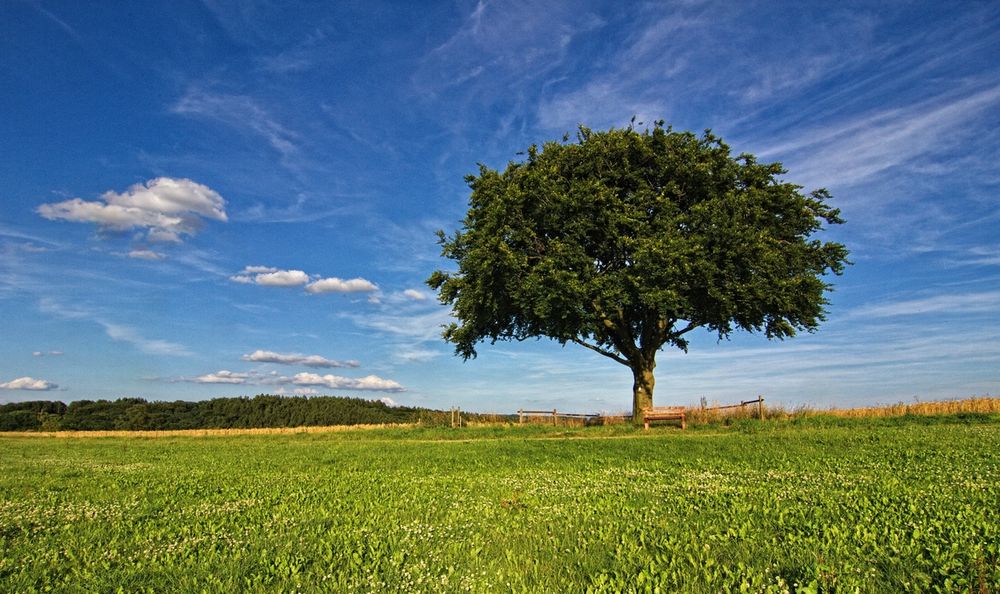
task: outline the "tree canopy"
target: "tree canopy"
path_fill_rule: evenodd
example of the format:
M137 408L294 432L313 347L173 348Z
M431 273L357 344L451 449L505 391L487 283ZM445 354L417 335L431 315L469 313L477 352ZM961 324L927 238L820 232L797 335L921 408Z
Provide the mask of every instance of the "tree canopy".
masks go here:
M438 416L443 420L446 413L410 407L390 407L382 402L355 398L319 396L313 397L287 397L261 394L251 398L217 398L201 401L150 402L137 398L123 398L115 400L77 400L68 404L58 401L38 401L0 404L0 431L113 430L157 430L284 427L389 423L407 423Z
M822 277L843 272L848 252L844 245L813 238L825 225L843 222L823 188L803 194L802 187L780 179L786 172L780 163L760 163L752 154L731 155L729 147L708 130L702 135L675 131L658 121L652 130L616 129L596 132L581 126L575 139L529 147L523 162L510 162L502 173L480 164L478 175L466 176L471 189L470 206L461 228L451 236L438 232L443 256L457 263L456 272L436 271L427 281L459 321L445 328L443 336L465 360L475 356L478 342L542 337L579 344L633 370L633 414L651 405L656 353L667 344L687 351L689 332L700 327L726 338L735 330L762 333L773 340L816 329L824 318L828 285Z

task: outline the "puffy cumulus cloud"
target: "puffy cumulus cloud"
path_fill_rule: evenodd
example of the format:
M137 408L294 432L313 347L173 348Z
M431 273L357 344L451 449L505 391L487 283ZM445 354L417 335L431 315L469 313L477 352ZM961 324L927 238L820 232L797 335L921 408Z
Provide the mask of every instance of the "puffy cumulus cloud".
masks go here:
M160 177L148 181L144 184L136 184L121 193L110 191L103 193L100 201L87 201L77 198L55 203L42 204L35 210L46 219L96 224L102 231L115 231L122 232L137 228L147 230L146 236L149 241L166 242L180 242L183 236L193 236L204 226L203 218L226 222L225 201L217 192L206 186L188 179L179 179Z
M397 392L405 391L404 387L397 382L371 375L360 378L350 378L328 374L324 375L303 372L297 374L291 378L291 383L300 386L322 386L333 389L363 390L368 391Z
M389 407L397 407L400 405L396 401L389 397L384 397L377 400Z
M255 362L283 364L284 365L299 365L317 368L337 368L346 367L355 368L361 366L357 360L341 361L328 359L318 355L306 355L298 353L280 353L269 351L257 350L252 353L246 354L242 356L242 360Z
M306 291L313 294L330 293L349 293L372 292L377 291L378 287L373 283L361 277L347 280L332 277L330 278L322 278L311 283L306 286Z
M309 282L309 276L304 272L300 270L279 270L279 271L257 274L255 278L256 284L268 286L280 286L282 287L303 285Z
M280 387L271 391L275 394L279 395L310 396L318 395L322 392L313 388L297 388L289 390L284 387Z
M406 389L397 382L371 375L360 378L351 378L329 374L323 375L315 373L302 372L290 377L272 372L265 374L258 371L238 372L222 370L194 377L172 379L168 381L180 381L203 384L258 385L276 386L279 393L285 393L289 386L294 386L291 393L305 395L318 393L314 387L334 389L391 392L402 392ZM32 378L21 378L28 380Z
M403 296L409 299L417 301L424 301L427 299L427 295L421 291L414 289L407 289L402 292Z
M48 391L58 389L58 385L48 381L25 376L4 383L0 383L0 389L13 390Z
M220 371L199 376L191 380L195 383L210 384L244 384L249 383L251 379L250 374L244 373L233 372L226 370L220 370Z
M326 278L320 278L300 270L285 270L264 266L246 266L243 270L229 277L232 281L243 284L254 284L268 286L288 287L305 285L305 290L311 294L334 293L359 293L368 292L372 293L378 291L378 287L372 282L360 277L347 280L334 277Z
M230 277L232 281L244 284L256 284L266 286L287 287L305 285L310 279L306 273L300 270L283 270L271 267L261 266L246 266L242 271Z

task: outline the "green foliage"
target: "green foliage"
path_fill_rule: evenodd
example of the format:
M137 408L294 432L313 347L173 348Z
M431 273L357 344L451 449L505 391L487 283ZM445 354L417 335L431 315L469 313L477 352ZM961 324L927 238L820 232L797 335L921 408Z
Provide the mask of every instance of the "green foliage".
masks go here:
M288 397L259 395L252 398L219 398L203 401L151 402L136 398L126 398L115 400L82 400L69 403L41 401L0 405L0 431L111 430L160 430L282 427L400 423L418 422L424 416L443 413L410 407L390 407L381 402L355 398L331 397Z
M628 129L595 132L581 126L576 143L550 142L529 148L525 162L510 163L502 173L481 165L478 175L466 178L472 191L463 228L450 237L438 232L443 256L456 262L457 272L436 271L427 281L460 321L445 328L444 337L464 359L475 357L478 342L546 336L563 343L577 342L634 369L651 373L657 351L666 344L687 350L686 333L701 326L723 337L738 329L780 339L816 329L824 317L826 273L842 273L848 250L841 244L813 239L824 223L840 224L839 211L828 206L825 189L803 194L799 186L779 180L785 171L779 163L760 163L749 153L732 157L728 146L709 132L700 137L688 132L676 132L658 123L651 132Z
M728 592L999 592L1000 588L1000 455L1000 425L993 416L969 424L948 416L925 424L914 418L893 425L880 419L838 420L843 425L760 423L760 432L655 430L647 434L624 425L567 430L541 426L357 431L321 434L156 439L0 437L0 591L159 592L682 592L690 594Z

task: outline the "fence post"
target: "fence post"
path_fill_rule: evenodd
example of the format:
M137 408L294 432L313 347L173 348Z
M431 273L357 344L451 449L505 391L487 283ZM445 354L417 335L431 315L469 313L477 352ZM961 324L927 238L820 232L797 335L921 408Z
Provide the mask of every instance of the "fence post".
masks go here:
M759 395L758 402L758 407L759 417L762 421L764 418L764 411L763 407L764 399L762 395Z
M557 423L557 410L555 409L554 408L552 412L553 418L553 425L554 427Z
M518 410L519 420L519 425L524 423L524 419L523 408Z

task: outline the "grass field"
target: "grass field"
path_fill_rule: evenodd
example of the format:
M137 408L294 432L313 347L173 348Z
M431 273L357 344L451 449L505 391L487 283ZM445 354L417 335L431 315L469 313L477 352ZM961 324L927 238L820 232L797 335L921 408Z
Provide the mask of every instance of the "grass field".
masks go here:
M322 433L199 436L67 438L2 436L0 444L0 591L157 592L243 591L608 592L1000 592L1000 415L967 415L863 419L812 417L789 422L742 420L730 428L710 426L685 432L666 426L645 434L624 426L564 429L538 426L449 429L394 428Z

